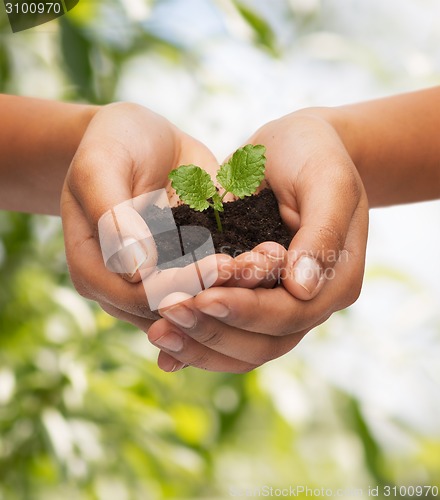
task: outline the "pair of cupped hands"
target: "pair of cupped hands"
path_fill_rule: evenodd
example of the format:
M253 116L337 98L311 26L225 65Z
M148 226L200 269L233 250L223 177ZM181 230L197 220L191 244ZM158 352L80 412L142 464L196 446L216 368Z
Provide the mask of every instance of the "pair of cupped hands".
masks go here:
M290 351L308 331L325 321L332 313L353 303L359 295L363 276L368 220L368 203L364 188L355 166L336 131L327 121L306 109L265 124L246 143L265 145L267 158L265 181L277 198L282 219L295 234L288 250L273 242L266 242L235 258L217 254L218 278L214 286L184 301L159 310L160 316L150 311L144 288L138 272L131 276L115 274L105 267L98 238L98 222L103 214L120 203L151 191L166 188L172 205L178 201L168 178L169 171L183 164L199 164L214 177L219 163L209 149L162 117L141 106L125 103L119 103L100 108L88 126L68 172L63 191L61 205L68 263L73 283L80 294L99 303L104 311L147 332L149 340L160 349L158 364L164 371L176 371L188 365L208 370L240 373L249 371ZM277 287L273 277L280 271L282 283Z

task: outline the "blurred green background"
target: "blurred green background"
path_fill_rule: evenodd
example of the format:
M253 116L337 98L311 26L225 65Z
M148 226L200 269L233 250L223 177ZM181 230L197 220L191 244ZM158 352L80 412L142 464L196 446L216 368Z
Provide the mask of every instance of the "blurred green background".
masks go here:
M359 498L351 489L361 489L366 497L370 485L440 485L440 329L439 300L440 208L438 202L373 212L365 287L359 303L312 332L294 352L247 375L212 374L189 369L172 375L160 372L155 363L157 353L143 333L106 315L97 306L79 297L70 283L64 255L60 221L56 218L0 212L0 499L224 499L266 486L278 488L301 485L316 488L343 488L343 498ZM312 0L238 1L220 0L82 0L68 17L12 36L4 12L0 9L0 88L1 92L99 104L129 99L151 107L208 144L222 158L265 121L308 105L332 105L440 83L440 7L435 0L372 1Z

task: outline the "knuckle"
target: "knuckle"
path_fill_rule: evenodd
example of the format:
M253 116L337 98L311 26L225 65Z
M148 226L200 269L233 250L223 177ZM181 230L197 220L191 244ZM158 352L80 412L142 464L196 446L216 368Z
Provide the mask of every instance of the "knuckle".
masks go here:
M218 321L214 320L214 321L207 320L198 314L196 314L196 324L192 327L190 335L200 344L202 344L211 347L221 346L224 342L224 337L222 328Z
M222 333L218 330L211 327L208 329L204 329L197 333L197 341L200 343L210 347L221 346L223 343L223 337Z

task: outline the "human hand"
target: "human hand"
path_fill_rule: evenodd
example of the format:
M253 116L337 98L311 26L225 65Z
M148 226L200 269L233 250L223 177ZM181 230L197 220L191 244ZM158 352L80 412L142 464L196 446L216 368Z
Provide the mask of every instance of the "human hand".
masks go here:
M102 215L122 202L161 188L166 188L171 205L177 201L168 179L168 171L185 163L200 163L212 174L218 167L216 159L207 148L160 116L143 107L133 104L121 103L103 107L96 114L86 130L67 175L62 194L61 207L68 264L73 283L80 294L87 298L97 301L106 312L118 318L132 323L146 331L153 320L160 317L150 311L138 268L151 266L154 262L155 254L154 244L149 247L135 243L126 243L130 248L123 263L127 273L121 276L105 268L98 237L98 223ZM126 242L151 242L151 234L142 217L128 205L124 210L124 216L118 219L118 231ZM220 273L216 284L221 284L232 271L232 259L227 256L216 256Z
M264 144L267 149L266 181L277 197L282 217L288 226L296 232L286 255L273 244L266 244L262 252L278 251L283 272L283 286L274 289L260 288L211 288L177 306L161 309L164 318L153 325L148 332L150 340L162 349L158 364L167 371L176 370L186 365L217 371L246 372L291 350L309 330L325 321L332 313L350 305L357 299L362 285L368 224L368 204L364 188L354 165L337 133L328 122L312 111L301 111L269 123L260 129L250 140L255 144Z

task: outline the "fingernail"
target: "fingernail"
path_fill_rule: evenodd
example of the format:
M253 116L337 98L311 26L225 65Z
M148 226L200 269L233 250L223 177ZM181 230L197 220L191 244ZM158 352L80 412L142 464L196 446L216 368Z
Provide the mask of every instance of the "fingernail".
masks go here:
M124 248L119 251L119 259L124 270L131 278L136 272L148 258L148 253L144 247L142 246L140 242L133 238L127 238L123 240Z
M177 362L173 367L171 371L172 372L176 372L182 370L182 369L187 367L188 366L180 362Z
M174 372L178 371L182 369L186 366L185 364L179 361L177 361L171 358L169 358L161 361L160 367L163 371L168 372Z
M273 262L279 262L284 260L284 255L278 256L280 255L276 255L269 253L261 251L256 251L261 255L262 255L269 260Z
M204 273L202 271L203 286L205 289L211 287L217 280L219 276L219 273L217 268L216 268Z
M196 323L196 318L195 314L191 310L184 306L176 306L162 312L161 315L172 322L183 328L190 329L194 327Z
M180 352L183 348L183 340L181 336L175 333L169 332L158 339L154 342L156 346L174 352Z
M230 312L229 308L225 305L219 302L214 302L199 308L200 311L210 316L218 318L224 318L228 316Z
M322 271L321 267L314 258L307 256L302 256L295 264L293 270L293 277L295 281L309 293L313 293L318 285L322 275Z

